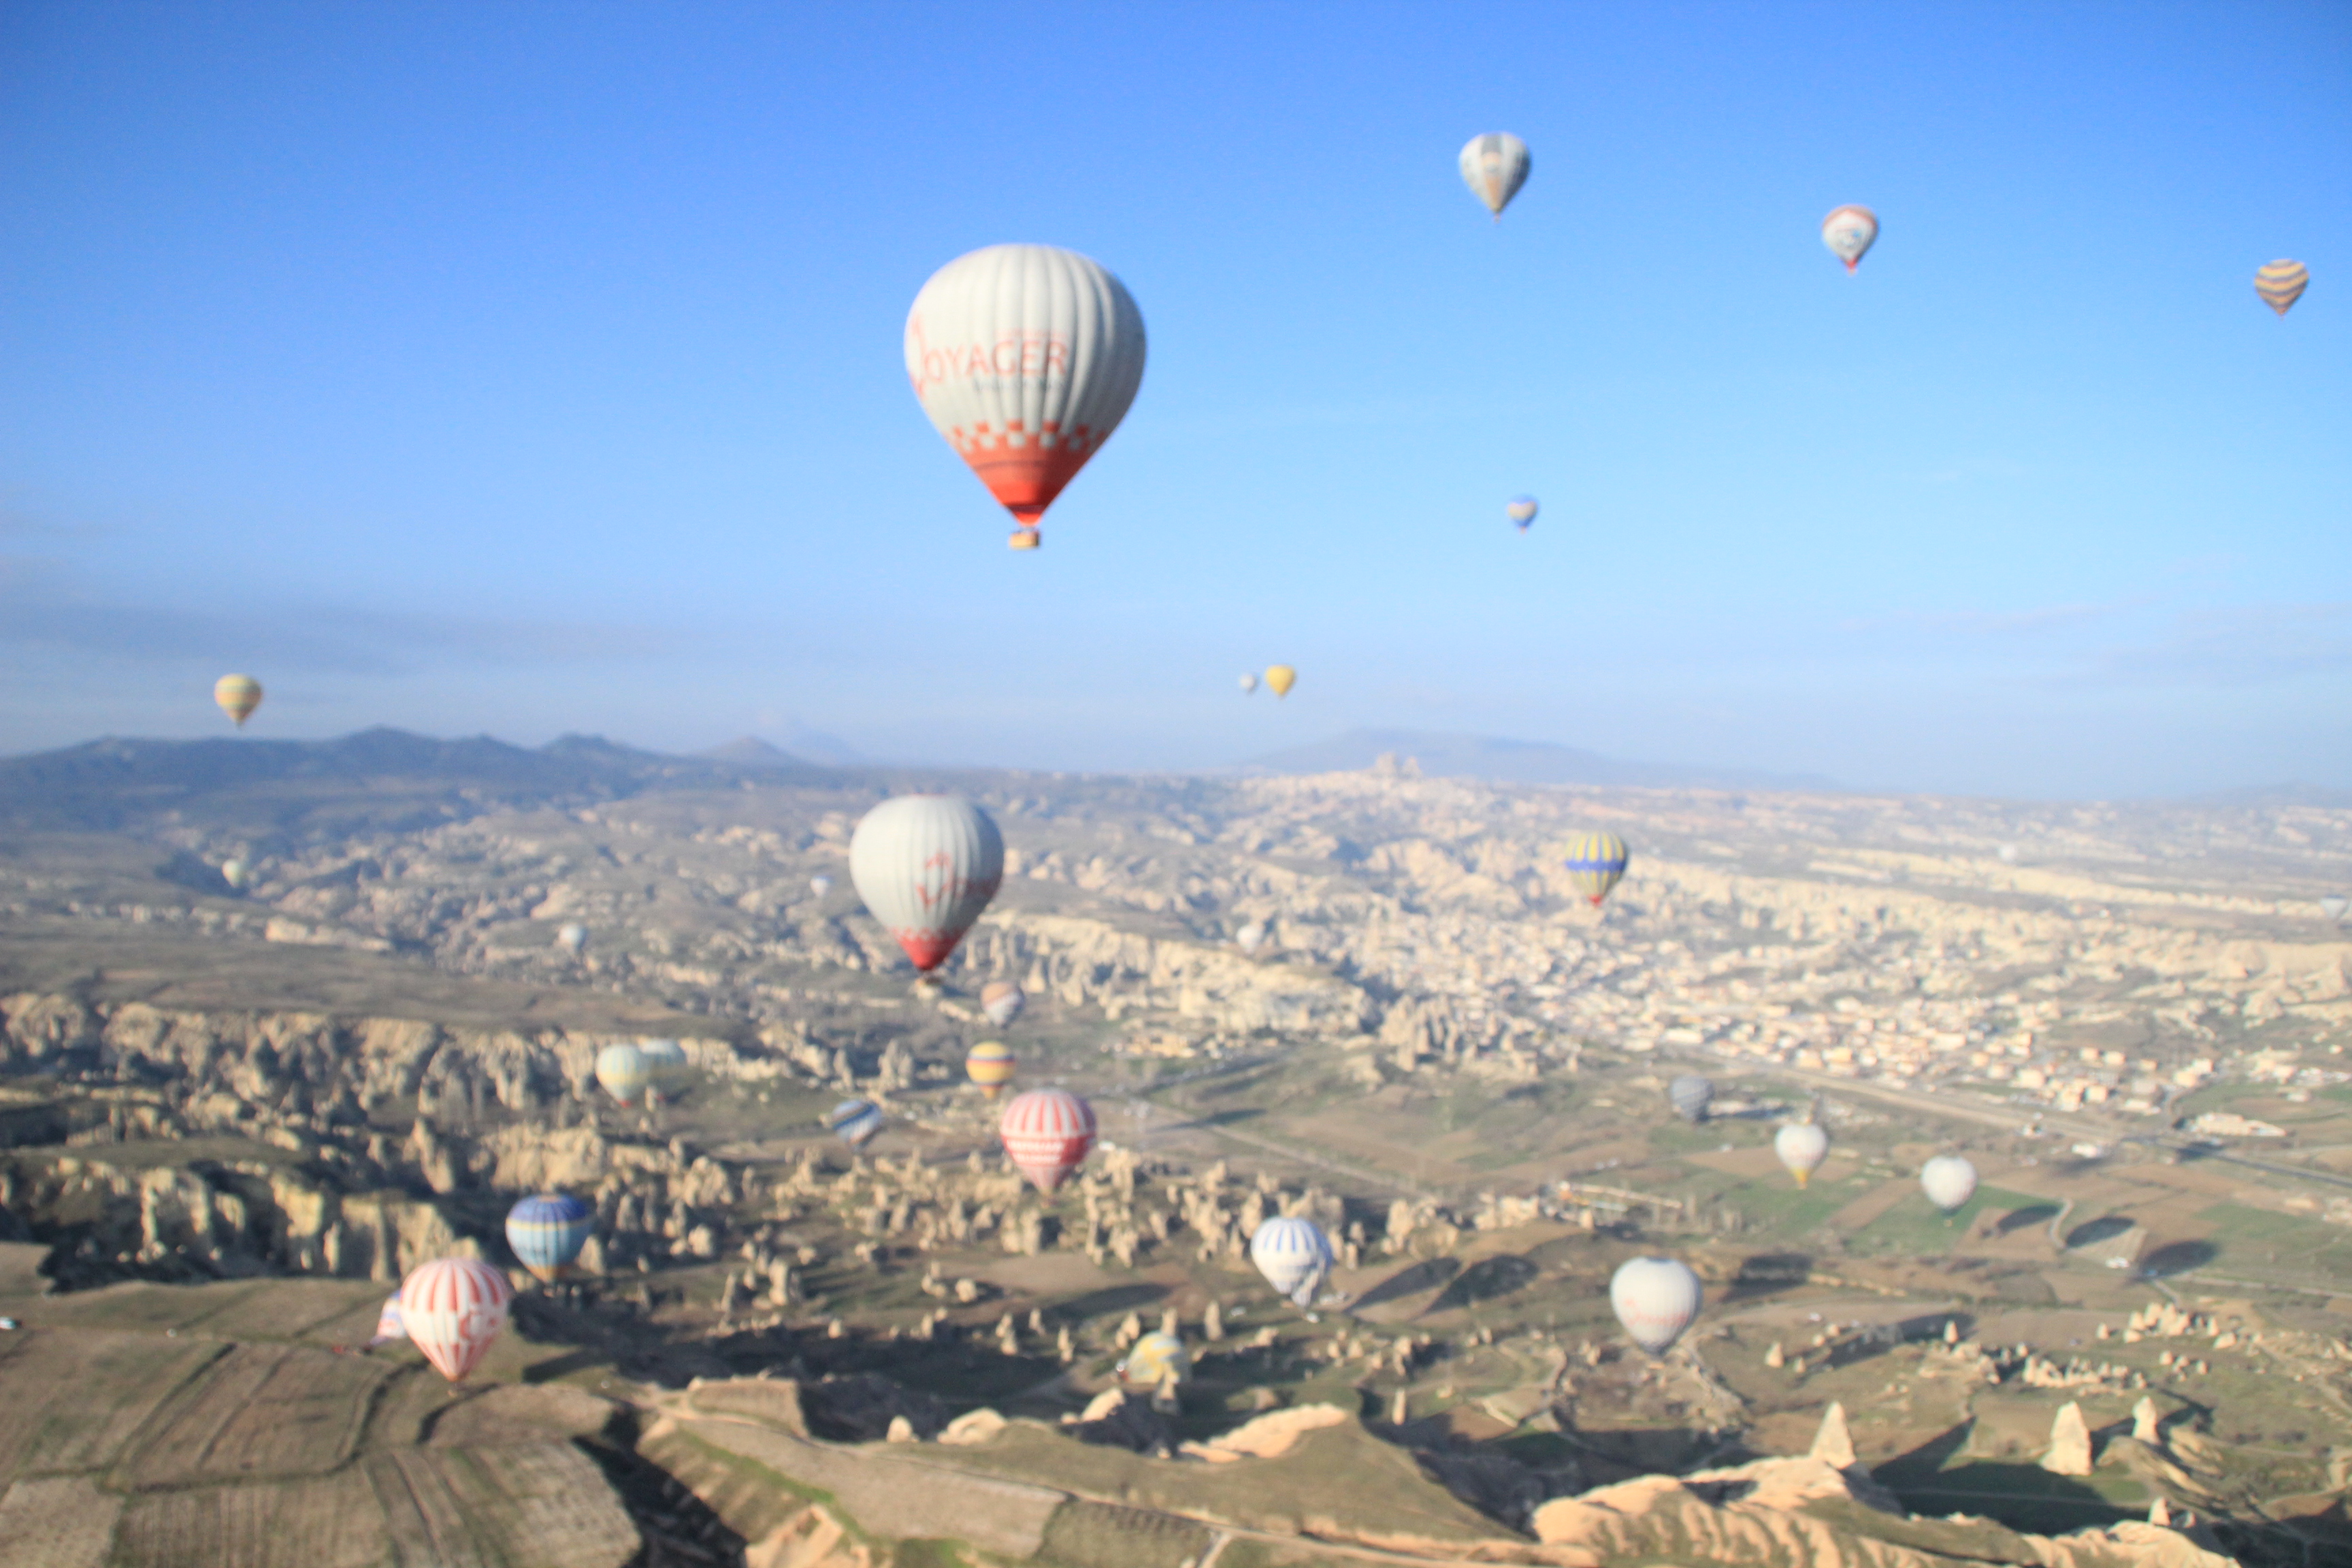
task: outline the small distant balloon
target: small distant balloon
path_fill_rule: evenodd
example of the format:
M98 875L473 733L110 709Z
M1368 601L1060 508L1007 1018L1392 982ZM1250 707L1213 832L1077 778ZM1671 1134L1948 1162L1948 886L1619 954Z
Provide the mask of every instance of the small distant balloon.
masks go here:
M1578 834L1567 844L1563 862L1572 883L1597 908L1623 877L1631 856L1622 839L1612 832Z
M516 1258L536 1278L546 1283L568 1273L594 1229L595 1211L580 1197L562 1193L548 1193L524 1198L514 1205L506 1219L505 1233Z
M595 1060L595 1075L599 1083L618 1104L625 1107L633 1105L653 1081L652 1067L637 1046L631 1044L616 1044L603 1047Z
M1997 853L2000 859L2006 864L2014 864L2018 858L2018 849L2014 844L2004 843L1998 847Z
M247 863L240 858L233 858L222 864L221 872L223 879L233 889L241 891L246 889L251 880L251 871Z
M1272 1216L1261 1223L1250 1240L1250 1256L1254 1264L1275 1289L1302 1310L1310 1306L1336 1260L1331 1245L1319 1226L1302 1216Z
M1700 1279L1688 1266L1675 1258L1638 1258L1622 1264L1611 1279L1611 1302L1621 1323L1638 1345L1652 1355L1661 1355L1675 1344L1696 1319L1704 1301Z
M1978 1185L1978 1173L1971 1162L1958 1155L1941 1155L1928 1160L1922 1167L1920 1177L1922 1188L1931 1202L1948 1215L1955 1213L1969 1202Z
M1172 1375L1180 1384L1190 1378L1192 1367L1189 1352L1176 1336L1156 1330L1139 1338L1117 1369L1120 1379L1134 1386L1158 1387Z
M1245 672L1238 678L1239 688L1245 694L1255 693L1260 684L1258 676L1252 672Z
M880 1108L867 1099L854 1099L838 1103L827 1115L825 1121L829 1130L854 1148L861 1147L884 1129L886 1118Z
M382 1306L375 1329L365 1348L372 1349L378 1345L407 1338L400 1307L400 1295L396 1290Z
M691 1065L678 1042L668 1039L638 1041L638 1048L650 1074L651 1098L656 1103L675 1100L683 1090L691 1078Z
M1520 496L1510 500L1506 507L1507 517L1524 533L1538 515L1539 504L1535 497Z
M440 1258L419 1266L404 1279L398 1298L401 1321L408 1337L448 1382L459 1382L480 1362L507 1323L513 1289L502 1270L473 1258Z
M1251 921L1241 927L1235 934L1234 941L1245 954L1254 955L1266 942L1270 933L1265 924L1258 921Z
M1460 172L1466 184L1498 222L1500 215L1526 182L1532 164L1528 146L1518 136L1507 132L1490 132L1473 137L1463 148L1459 156Z
M984 1041L974 1045L967 1054L965 1064L969 1079L980 1089L986 1099L992 1101L1000 1098L1016 1073L1017 1059L1011 1048L1003 1042Z
M1675 1077L1669 1084L1667 1092L1670 1104L1676 1114L1690 1122L1696 1123L1705 1121L1715 1092L1715 1085L1704 1076L1685 1074Z
M2301 262L2281 258L2261 267L2255 276L2255 289L2260 298L2283 318L2304 293L2309 282L2308 270Z
M1265 682L1277 698L1285 698L1296 682L1297 673L1294 668L1285 665L1272 665L1265 672Z
M1090 1106L1080 1097L1058 1087L1028 1090L1014 1098L1001 1117L999 1133L1009 1161L1040 1191L1050 1194L1084 1162L1096 1139L1097 1121Z
M1006 981L991 982L982 988L981 997L982 1012L992 1025L1001 1028L1009 1026L1025 1008L1025 994L1019 985Z
M564 924L559 928L556 938L558 945L575 958L584 950L589 935L586 926L575 922Z
M1878 221L1868 207L1848 205L1834 208L1822 222L1822 236L1823 243L1843 264L1851 274L1864 256L1874 245L1878 234Z
M2324 917L2332 921L2341 920L2352 906L2352 900L2347 900L2346 896L2339 894L2324 895L2318 902Z
M214 695L216 703L240 729L262 701L263 692L260 683L249 676L239 674L228 674L216 680Z
M820 874L810 877L809 886L814 895L821 898L830 891L834 884L834 880L830 876Z
M1784 1124L1775 1135L1774 1145L1776 1153L1801 1187L1807 1184L1811 1175L1825 1160L1830 1142L1826 1129L1816 1123L1808 1121Z

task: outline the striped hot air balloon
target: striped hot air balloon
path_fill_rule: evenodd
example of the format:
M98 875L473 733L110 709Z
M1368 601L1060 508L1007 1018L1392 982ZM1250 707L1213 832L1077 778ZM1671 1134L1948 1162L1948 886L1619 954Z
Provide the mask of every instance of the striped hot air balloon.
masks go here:
M382 1305L375 1329L365 1348L372 1349L378 1345L407 1338L400 1309L400 1295L396 1292Z
M1146 358L1145 327L1135 300L1115 276L1084 255L1046 246L1013 244L978 249L945 265L926 282L913 304L904 332L904 362L916 395L935 426L1016 521L1013 548L1035 548L1041 515L1118 427L1139 392Z
M2278 259L2259 268L2255 276L2255 289L2260 298L2283 318L2306 289L2310 279L2305 264L2290 259Z
M1319 1226L1302 1216L1272 1216L1262 1222L1250 1240L1250 1259L1275 1289L1302 1309L1309 1307L1334 1263L1333 1248Z
M900 944L919 973L928 973L944 962L998 891L1003 874L1003 845L996 826L983 811L959 796L909 794L884 801L867 813L853 833L849 857L852 879L870 912Z
M1002 1041L982 1041L973 1046L966 1057L967 1075L991 1102L1000 1098L1015 1074L1016 1058L1011 1048Z
M1192 1369L1189 1353L1177 1336L1155 1330L1139 1337L1118 1365L1118 1373L1121 1380L1134 1386L1160 1387L1171 1374L1180 1384L1189 1379Z
M1458 159L1461 175L1475 195L1487 207L1496 220L1526 182L1531 167L1530 154L1523 139L1507 132L1490 132L1473 137L1463 148Z
M1878 234L1878 223L1871 208L1849 204L1833 209L1823 221L1822 234L1823 243L1840 259L1850 273L1854 271L1864 254L1872 247Z
M568 1274L595 1226L594 1210L582 1199L565 1193L546 1193L524 1198L513 1205L506 1220L506 1236L517 1259L536 1278L546 1283Z
M1084 1162L1095 1141L1097 1122L1087 1100L1059 1087L1025 1091L1010 1101L1000 1121L1000 1136L1010 1162L1041 1192L1051 1194Z
M216 704L241 728L262 700L263 693L261 683L248 676L238 673L222 676L216 682L214 694Z
M826 1116L826 1124L833 1132L854 1148L861 1147L884 1129L887 1120L881 1109L872 1101L863 1099L853 1099L837 1104Z
M638 1048L650 1074L649 1101L657 1104L674 1101L691 1079L692 1068L678 1041L667 1039L640 1040Z
M1025 994L1018 984L1004 980L987 984L981 992L981 1004L983 1014L992 1025L1000 1028L1007 1026L1025 1007Z
M504 1273L480 1259L441 1258L422 1265L408 1275L398 1296L401 1319L408 1337L444 1376L453 1383L463 1379L481 1360L506 1324L513 1291Z
M1631 858L1623 840L1612 832L1577 834L1566 846L1563 862L1572 884L1597 908L1622 878Z

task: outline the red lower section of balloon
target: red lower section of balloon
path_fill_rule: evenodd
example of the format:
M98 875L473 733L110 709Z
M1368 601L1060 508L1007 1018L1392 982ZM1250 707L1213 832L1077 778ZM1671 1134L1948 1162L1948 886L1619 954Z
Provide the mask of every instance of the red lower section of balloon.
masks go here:
M1589 901L1593 907L1598 908L1601 906L1603 902L1604 895L1589 895Z
M963 933L961 930L950 932L914 931L900 931L893 933L918 970L926 974L940 965L950 955Z
M1084 442L1044 447L1030 444L1015 447L982 448L976 442L963 450L965 459L1000 504L1005 507L1024 528L1034 527L1045 510L1094 453L1092 443Z
M1065 1138L1022 1138L1007 1135L1005 1142L1008 1157L1017 1169L1041 1192L1053 1193L1085 1161L1096 1136L1088 1132Z

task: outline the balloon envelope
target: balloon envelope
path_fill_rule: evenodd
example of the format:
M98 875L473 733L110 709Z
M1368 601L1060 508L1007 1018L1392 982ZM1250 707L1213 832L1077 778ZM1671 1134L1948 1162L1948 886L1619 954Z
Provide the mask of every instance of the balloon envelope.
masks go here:
M866 814L854 832L850 847L851 878L868 910L902 946L919 973L928 973L945 961L998 890L1003 873L1003 846L997 827L983 811L958 796L909 794L884 801Z
M1238 678L1239 689L1245 693L1254 693L1260 684L1258 676L1253 672L1245 672Z
M1049 1088L1029 1090L1015 1097L1002 1115L999 1131L1009 1160L1040 1192L1052 1193L1085 1160L1094 1142L1097 1131L1096 1116L1085 1100L1063 1089Z
M2281 259L2266 264L2258 269L2255 279L2257 294L2283 318L2305 291L2308 284L2308 270L2302 263L2288 259Z
M1247 954L1255 954L1266 942L1270 933L1267 927L1263 922L1252 921L1243 925L1235 934L1235 942Z
M1636 1343L1653 1355L1662 1354L1680 1338L1696 1318L1703 1303L1703 1290L1696 1274L1677 1259L1645 1258L1631 1259L1620 1267L1611 1280L1610 1297L1618 1319Z
M1670 1104L1676 1114L1692 1122L1698 1122L1705 1119L1716 1089L1710 1079L1699 1075L1680 1075L1670 1082L1667 1092Z
M250 868L246 861L236 858L233 858L222 864L221 872L223 879L232 889L243 890L251 879Z
M1273 1216L1261 1223L1250 1240L1250 1256L1255 1265L1276 1290L1303 1309L1310 1305L1334 1262L1333 1249L1319 1226L1302 1216Z
M829 876L819 874L810 878L810 887L813 893L821 898L829 891L834 884L834 879Z
M1473 193L1496 218L1525 184L1532 164L1528 149L1518 136L1507 132L1491 132L1473 137L1463 148L1458 159L1461 175Z
M1025 994L1020 986L1010 982L1000 981L988 984L980 994L983 1014L992 1024L999 1027L1007 1026L1025 1007Z
M1824 220L1822 230L1822 241L1851 272L1874 244L1878 233L1878 222L1871 209L1858 205L1842 205L1832 210Z
M1571 883L1597 908L1622 877L1630 861L1630 853L1622 839L1612 832L1577 834L1567 845L1563 861Z
M395 1291L383 1305L373 1334L367 1342L368 1348L406 1337L406 1331L401 1315L399 1292Z
M216 704L241 728L261 701L263 694L261 685L251 677L240 674L223 675L216 682L214 694Z
M1829 1138L1825 1129L1816 1122L1786 1123L1775 1133L1774 1151L1781 1162L1795 1176L1801 1186L1806 1184L1811 1173L1824 1162L1829 1147Z
M1920 1176L1923 1190L1935 1205L1948 1215L1955 1213L1969 1202L1978 1185L1978 1173L1970 1162L1958 1155L1942 1155L1931 1159L1923 1165Z
M598 1081L618 1104L625 1106L632 1105L653 1081L652 1068L638 1047L628 1043L605 1047L596 1058L595 1073Z
M1135 301L1117 278L1086 256L1045 245L998 245L971 252L940 268L918 292L903 336L906 367L915 393L932 423L1024 531L1034 530L1047 507L1118 426L1139 391L1146 357L1144 323Z
M652 1090L660 1100L673 1100L683 1090L691 1076L691 1067L680 1045L675 1040L655 1039L638 1042L638 1049L650 1075Z
M2348 900L2344 895L2325 895L2320 900L2320 908L2324 916L2330 920L2341 920L2348 909L2352 909L2352 900Z
M1118 1368L1122 1380L1135 1385L1157 1387L1172 1374L1180 1384L1190 1377L1192 1366L1188 1352L1177 1337L1156 1330L1139 1337Z
M992 1100L997 1099L1015 1075L1017 1060L1010 1047L1002 1042L985 1041L975 1044L966 1055L967 1077Z
M559 946L576 956L583 950L589 935L586 926L576 923L568 923L559 928L556 938Z
M478 1363L507 1322L513 1290L503 1272L482 1260L466 1258L441 1258L423 1264L408 1275L398 1296L401 1319L407 1336L449 1382L460 1381Z
M1278 698L1286 697L1296 682L1297 673L1294 668L1285 665L1272 665L1265 670L1265 683Z
M1513 500L1507 504L1507 516L1523 531L1527 530L1538 514L1539 507L1538 500L1532 497L1522 496Z
M884 1129L886 1119L879 1107L864 1099L853 1099L837 1104L826 1116L826 1125L836 1135L854 1147L861 1146Z
M594 1228L594 1210L581 1199L569 1194L552 1193L526 1197L513 1205L506 1220L506 1235L516 1258L534 1277L548 1282L569 1271Z

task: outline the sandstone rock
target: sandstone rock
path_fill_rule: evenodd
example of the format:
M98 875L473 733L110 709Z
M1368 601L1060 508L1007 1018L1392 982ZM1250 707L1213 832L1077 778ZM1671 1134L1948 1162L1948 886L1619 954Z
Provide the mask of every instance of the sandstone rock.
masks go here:
M1835 1469L1843 1470L1854 1465L1856 1458L1842 1402L1832 1402L1826 1410L1807 1456Z
M1256 1417L1230 1431L1209 1440L1207 1446L1236 1458L1273 1458L1288 1453L1307 1432L1344 1424L1349 1419L1349 1414L1331 1405L1317 1404L1275 1411Z
M1005 1429L1010 1423L992 1408L980 1407L958 1416L940 1431L938 1441L943 1444L957 1446L971 1446L985 1443Z
M2086 1476L2093 1472L2093 1456L2089 1432L2078 1402L2070 1401L2059 1409L2053 1422L2050 1449L2040 1462L2042 1468L2060 1475Z
M2132 1415L2134 1424L2132 1436L2137 1440L2153 1447L2161 1447L2162 1439L2158 1413L2152 1397L2143 1396L2134 1406Z

